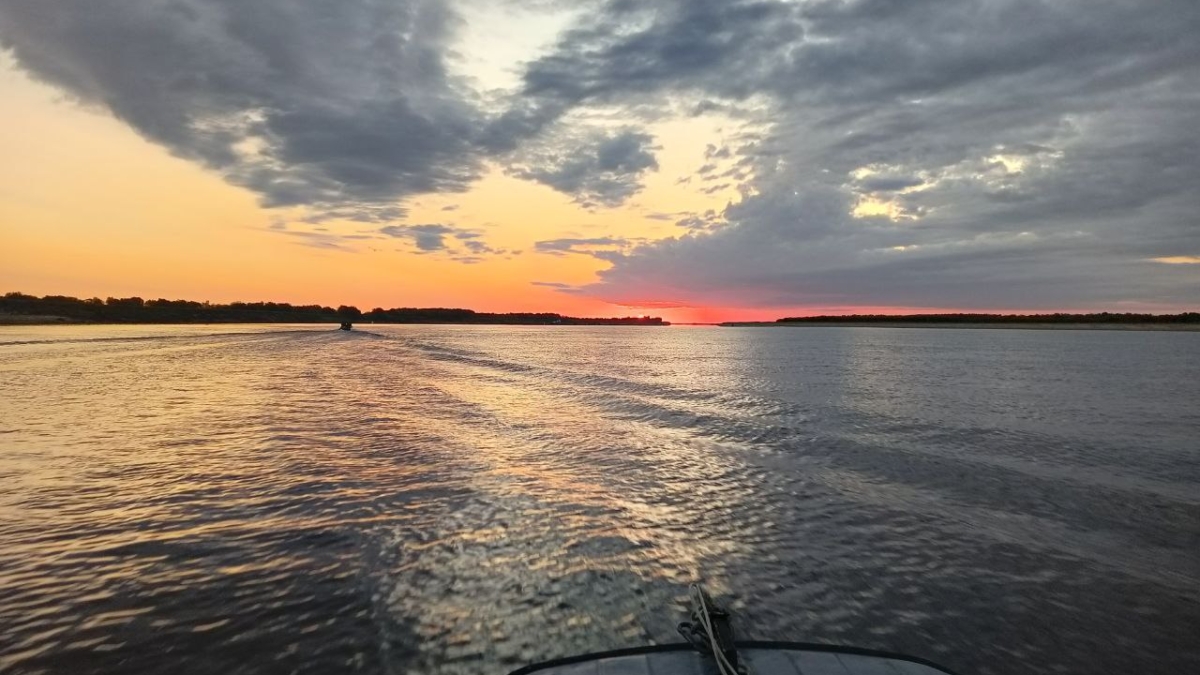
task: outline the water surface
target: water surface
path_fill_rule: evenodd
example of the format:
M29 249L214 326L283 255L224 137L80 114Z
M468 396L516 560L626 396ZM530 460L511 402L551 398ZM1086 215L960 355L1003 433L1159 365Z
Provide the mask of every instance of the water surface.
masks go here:
M19 673L504 673L524 663L584 651L674 641L690 581L733 600L742 637L836 642L911 652L968 672L1184 673L1200 671L1200 333L853 328L375 327L349 333L300 326L190 327L0 328L0 671Z

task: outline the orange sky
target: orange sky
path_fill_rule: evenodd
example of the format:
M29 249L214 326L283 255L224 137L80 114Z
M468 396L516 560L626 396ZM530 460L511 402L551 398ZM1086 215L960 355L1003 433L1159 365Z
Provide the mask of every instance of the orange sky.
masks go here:
M720 139L720 120L700 118L656 129L660 169L647 177L645 190L620 208L587 210L547 187L507 176L494 167L466 193L429 195L409 200L407 223L440 223L482 230L489 245L515 252L467 265L436 253L420 253L402 240L373 239L340 243L344 250L308 246L311 237L270 229L276 221L290 222L289 229L318 233L315 226L294 225L295 212L260 208L256 196L142 138L104 110L85 108L48 86L32 81L8 59L0 61L0 144L7 158L0 166L0 235L3 245L0 288L41 295L169 297L215 301L262 300L330 304L351 303L361 307L454 306L486 311L554 311L575 315L653 314L681 321L709 321L735 317L774 318L778 311L748 313L734 308L630 308L531 284L534 280L583 285L608 263L582 254L552 255L533 251L535 241L566 237L652 240L680 233L672 221L648 217L656 212L719 210L737 193L702 194L677 181L703 163L701 136ZM353 222L322 223L328 234L367 232L373 227Z
M5 8L0 68L0 292L337 305L376 307L463 307L483 311L549 311L578 316L655 315L674 322L715 322L816 314L984 311L1092 311L1176 312L1193 307L1200 268L1191 222L1195 197L1186 167L1196 152L1148 152L1174 144L1162 114L1182 115L1178 129L1195 129L1171 81L1115 93L1112 104L1079 96L1077 111L1014 112L989 145L979 112L1010 111L1009 94L987 85L995 69L982 69L967 101L956 78L897 104L884 86L883 106L846 103L877 85L875 72L915 45L957 78L962 58L908 39L853 52L882 60L811 88L805 66L851 55L828 37L799 41L804 24L775 36L752 61L776 65L757 73L723 69L738 59L715 60L702 85L686 77L691 60L643 52L683 71L646 90L636 76L643 64L612 59L614 98L576 92L575 71L591 62L583 30L606 12L557 4L458 0L452 4L338 5L344 10L175 12L176 7L132 5L114 9L112 23L96 31L85 3ZM694 42L686 20L652 13L607 28L639 45L669 27L682 45ZM776 26L779 20L750 11L739 19L746 37ZM562 73L549 69L553 91L541 96L529 75L568 61ZM1033 63L1028 74L1032 92L1054 90L1037 79L1047 70ZM739 44L718 34L699 51ZM777 92L778 72L805 75ZM283 22L280 39L257 22ZM908 69L885 74L907 87ZM1153 191L1132 178L1159 176ZM296 207L267 208L261 200L273 198ZM960 128L944 127L940 113L960 120ZM872 43L871 30L845 37ZM1078 81L1068 67L1060 88ZM680 306L679 297L714 305Z

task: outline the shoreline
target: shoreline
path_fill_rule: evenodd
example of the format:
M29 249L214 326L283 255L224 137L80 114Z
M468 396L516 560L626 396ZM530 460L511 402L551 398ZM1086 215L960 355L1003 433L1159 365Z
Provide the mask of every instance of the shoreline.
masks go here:
M0 314L0 327L11 326L162 326L170 325L197 326L280 324L318 326L338 326L338 321L269 320L259 321L86 321L57 316L11 315ZM471 321L351 321L356 326L429 325L522 326L614 326L659 327L671 326L671 322L661 321L657 322L640 320L616 321L601 319L594 320L571 318L563 321L542 323L514 321L505 322Z
M824 328L842 327L871 328L922 328L945 329L1002 329L1049 330L1104 330L1200 332L1200 324L1188 323L1029 323L1003 322L942 323L934 322L865 322L807 321L801 322L725 322L717 324L721 327L742 327L801 328L805 327Z
M909 322L724 322L716 324L677 324L682 325L734 328L892 328L962 329L969 330L1001 329L1008 330L1063 330L1181 332L1200 332L1200 324L1188 323L1111 323L1023 323L985 322L961 323ZM160 322L98 322L71 320L64 317L0 315L0 326L155 326L176 325L209 326L258 324L333 325L332 322L277 321ZM620 325L640 327L661 327L672 326L670 322L616 324L596 322L577 321L554 324L485 322L354 322L358 326L439 325L493 326L498 325L525 326L573 326Z

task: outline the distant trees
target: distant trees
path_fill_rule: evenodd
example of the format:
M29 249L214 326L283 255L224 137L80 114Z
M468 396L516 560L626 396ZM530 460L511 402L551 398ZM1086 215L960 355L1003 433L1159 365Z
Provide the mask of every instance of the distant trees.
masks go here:
M489 313L457 308L397 308L385 310L380 308L375 308L362 316L363 320L378 323L435 323L470 324L546 325L670 325L657 317L581 318L564 316L556 313Z
M116 298L110 297L105 300L106 307L123 308L140 308L144 307L145 303L143 299L137 296L126 298ZM73 297L68 300L75 300Z
M46 296L41 298L20 293L6 293L0 300L0 314L52 317L75 322L116 323L223 323L246 322L337 322L337 315L334 309L315 305L295 307L286 303L250 303L236 302L225 305L183 300L170 300L162 298L148 300L138 297L81 300L66 296Z
M666 325L661 319L648 317L595 319L568 317L553 313L479 313L468 309L448 308L375 308L365 314L355 306L340 305L336 309L318 305L297 306L286 303L264 302L217 304L184 300L153 299L145 300L139 297L82 300L66 296L46 296L41 298L11 291L0 297L0 314L55 318L66 321L89 323L333 323L367 321L378 323L462 323L487 324L572 324Z
M1167 315L1101 312L1086 314L1056 313L1040 314L1015 314L1009 315L974 313L925 314L907 315L858 315L791 317L778 319L777 323L940 323L1057 324L1157 324L1200 323L1200 313L1195 312Z

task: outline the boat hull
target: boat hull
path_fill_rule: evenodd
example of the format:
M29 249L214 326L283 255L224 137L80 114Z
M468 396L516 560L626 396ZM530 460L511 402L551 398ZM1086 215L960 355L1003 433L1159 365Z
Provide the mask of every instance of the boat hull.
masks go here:
M738 658L747 664L750 675L945 675L953 673L933 663L913 657L870 650L795 643L749 643L738 643ZM524 667L510 675L719 675L714 661L686 644L638 648L572 657Z

